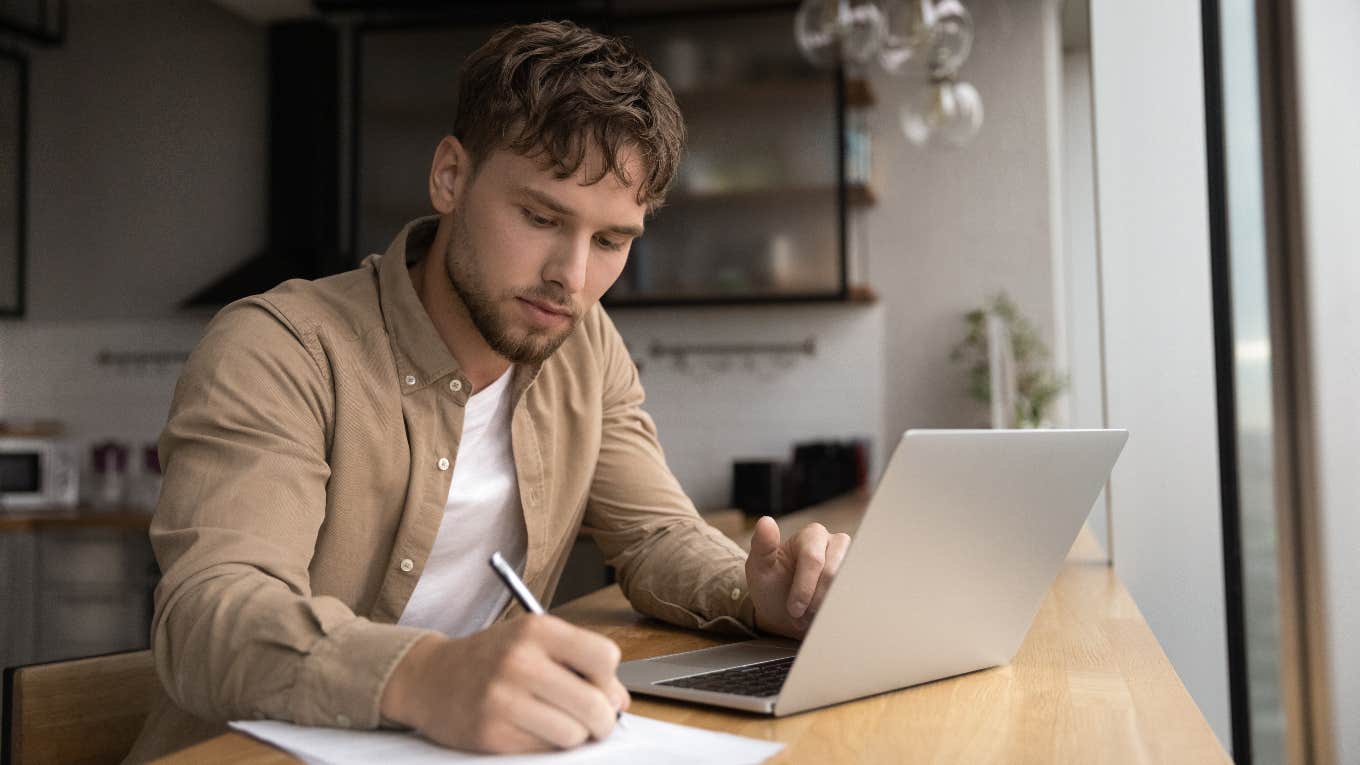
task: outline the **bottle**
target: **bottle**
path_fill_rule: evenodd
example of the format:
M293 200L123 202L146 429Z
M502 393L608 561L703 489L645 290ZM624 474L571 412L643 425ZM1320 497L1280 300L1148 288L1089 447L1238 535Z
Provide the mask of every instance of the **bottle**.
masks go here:
M142 450L143 461L137 479L129 493L128 504L133 511L151 514L155 511L162 483L162 472L159 460L157 447L154 443L145 445Z
M102 512L113 512L122 508L126 500L126 484L128 449L124 444L111 440L92 446L92 453L94 472L94 480L92 490L92 504L95 510Z

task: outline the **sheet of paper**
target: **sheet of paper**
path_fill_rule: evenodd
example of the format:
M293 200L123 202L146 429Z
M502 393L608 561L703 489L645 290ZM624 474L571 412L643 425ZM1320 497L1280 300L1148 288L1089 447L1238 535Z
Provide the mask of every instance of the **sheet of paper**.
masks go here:
M572 750L542 754L489 756L444 749L413 734L387 731L363 731L301 726L275 721L240 721L229 723L234 728L285 750L312 765L368 765L376 761L389 765L424 765L491 760L500 765L552 765L558 763L585 765L644 762L648 765L706 765L711 764L756 765L783 749L783 744L703 730L625 714L623 723L606 741L589 743Z

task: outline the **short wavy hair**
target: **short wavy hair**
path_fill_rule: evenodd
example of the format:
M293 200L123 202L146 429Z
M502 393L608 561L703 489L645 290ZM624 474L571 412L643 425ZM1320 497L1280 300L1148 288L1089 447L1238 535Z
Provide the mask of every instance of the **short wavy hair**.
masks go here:
M646 176L638 181L638 201L652 210L660 207L676 173L685 141L685 126L671 88L650 64L623 40L599 34L568 21L547 21L501 29L467 58L461 73L453 133L470 153L474 171L494 150L507 149L529 157L540 157L564 179L575 173L591 148L599 148L606 165L585 183L596 183L612 172L625 186L634 183L620 161L620 153L631 146L638 151Z

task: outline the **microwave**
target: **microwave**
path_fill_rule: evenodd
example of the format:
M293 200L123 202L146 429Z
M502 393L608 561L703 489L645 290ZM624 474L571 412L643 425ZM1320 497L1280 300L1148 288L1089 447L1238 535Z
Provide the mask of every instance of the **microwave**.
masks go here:
M0 510L70 510L78 506L80 463L75 450L60 440L47 438L19 437L0 437Z

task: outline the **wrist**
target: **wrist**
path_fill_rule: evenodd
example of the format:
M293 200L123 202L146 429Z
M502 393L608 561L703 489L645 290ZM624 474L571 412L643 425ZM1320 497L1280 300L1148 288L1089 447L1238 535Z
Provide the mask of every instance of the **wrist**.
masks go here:
M421 712L427 707L418 700L424 677L428 676L427 668L434 654L445 639L435 635L423 636L410 646L390 675L382 691L380 702L380 714L383 722L419 730L421 726Z

